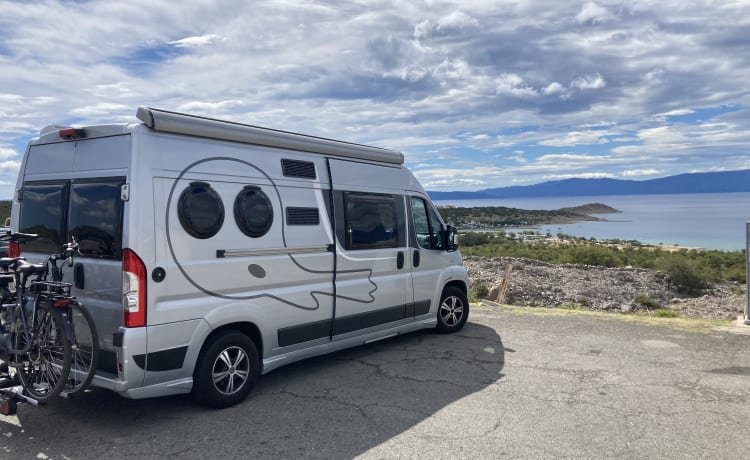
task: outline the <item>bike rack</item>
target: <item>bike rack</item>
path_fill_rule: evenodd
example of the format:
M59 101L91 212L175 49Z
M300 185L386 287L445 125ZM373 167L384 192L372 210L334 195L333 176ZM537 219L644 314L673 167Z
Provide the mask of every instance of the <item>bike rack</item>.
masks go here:
M21 389L19 391L20 383L16 377L7 373L0 374L0 414L5 415L15 415L17 412L18 403L28 403L39 407L39 402L23 394Z

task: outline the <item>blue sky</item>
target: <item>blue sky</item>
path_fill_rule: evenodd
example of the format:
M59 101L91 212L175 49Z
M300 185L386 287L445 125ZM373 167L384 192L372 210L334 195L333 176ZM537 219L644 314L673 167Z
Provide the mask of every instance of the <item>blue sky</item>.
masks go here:
M439 0L275 1L193 0L179 4L157 0L106 1L0 1L0 198L10 198L26 142L48 123L80 125L135 121L136 107L144 105L396 149L405 153L407 164L428 190L474 190L577 177L608 177L641 180L688 172L750 169L750 1L522 1Z

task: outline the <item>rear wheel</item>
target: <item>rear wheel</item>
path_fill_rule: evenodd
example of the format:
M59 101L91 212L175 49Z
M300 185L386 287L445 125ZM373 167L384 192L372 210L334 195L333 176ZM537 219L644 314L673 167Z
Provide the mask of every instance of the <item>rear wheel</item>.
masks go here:
M72 301L69 305L66 314L66 319L71 326L71 341L72 355L70 371L63 394L67 396L74 396L87 388L94 376L96 369L99 350L98 336L93 318L90 313L78 301Z
M40 402L46 402L59 394L65 387L71 364L71 345L65 333L64 320L60 312L45 303L39 303L36 308L36 316L33 328L35 335L32 340L31 349L17 368L18 377L27 394L34 399Z
M454 286L449 286L444 289L440 302L437 314L437 322L436 331L443 333L450 333L458 331L463 327L467 320L469 312L469 305L467 297L464 291Z
M193 394L198 401L211 407L222 408L234 405L245 399L260 374L260 362L256 346L248 336L239 332L231 331L215 337L206 345L198 360L194 374Z

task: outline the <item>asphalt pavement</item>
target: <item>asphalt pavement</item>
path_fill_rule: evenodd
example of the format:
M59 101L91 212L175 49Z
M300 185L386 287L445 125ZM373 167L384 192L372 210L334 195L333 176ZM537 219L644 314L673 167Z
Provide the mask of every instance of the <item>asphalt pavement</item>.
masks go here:
M539 314L474 306L469 323L458 333L445 336L423 331L290 365L262 377L248 400L237 406L219 411L202 408L185 396L130 401L107 391L94 390L74 400L57 400L43 407L20 406L16 416L0 416L0 458L17 459L162 458L494 458L750 458L750 337L707 328L699 332L629 322L615 317L572 313Z

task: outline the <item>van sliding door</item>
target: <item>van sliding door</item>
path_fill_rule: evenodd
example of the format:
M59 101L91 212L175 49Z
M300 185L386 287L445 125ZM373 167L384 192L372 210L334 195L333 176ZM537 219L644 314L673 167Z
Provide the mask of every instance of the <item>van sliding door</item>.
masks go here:
M413 320L413 308L408 268L405 264L404 253L406 249L406 215L403 191L400 187L400 169L350 161L330 160L333 185L337 243L336 276L336 303L333 334L335 340L388 328Z

